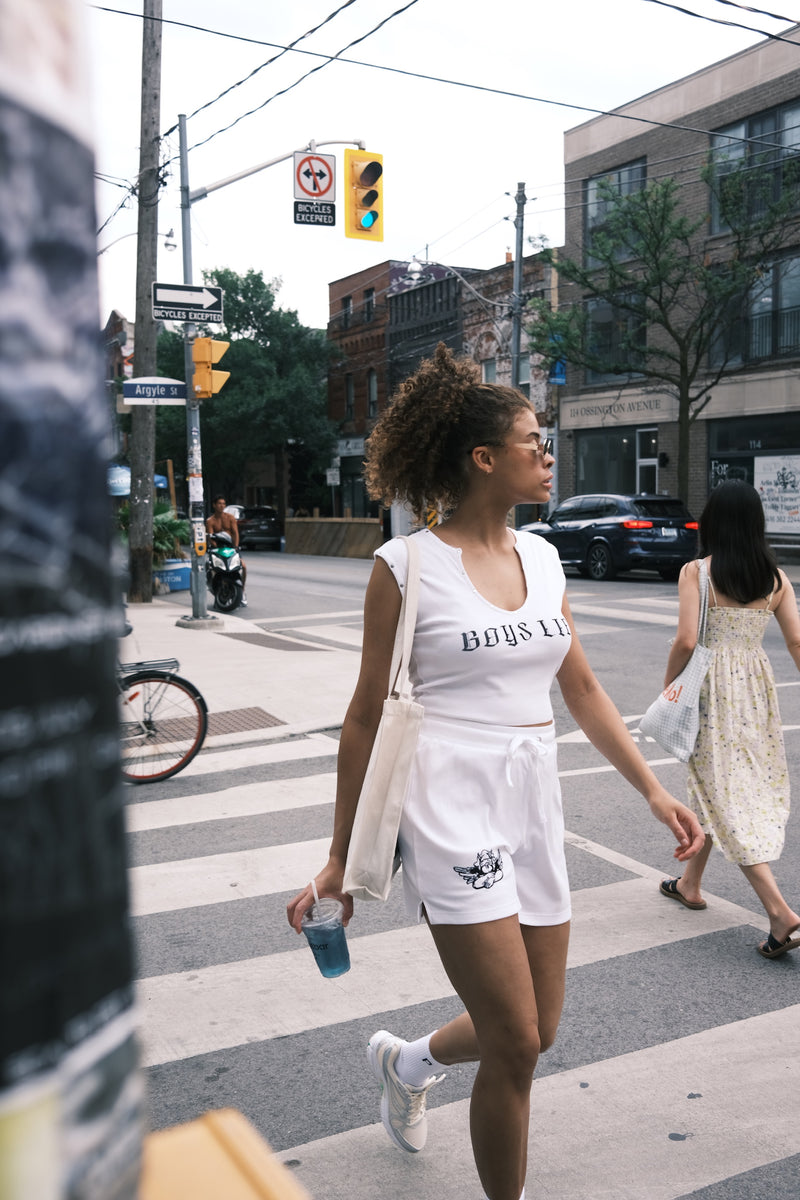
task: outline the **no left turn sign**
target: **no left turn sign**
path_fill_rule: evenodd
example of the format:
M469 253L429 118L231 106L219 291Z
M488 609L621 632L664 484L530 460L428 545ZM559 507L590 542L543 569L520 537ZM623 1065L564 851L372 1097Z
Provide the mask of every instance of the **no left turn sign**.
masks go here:
M294 153L294 197L298 200L318 200L322 199L333 200L335 193L335 157L302 151Z

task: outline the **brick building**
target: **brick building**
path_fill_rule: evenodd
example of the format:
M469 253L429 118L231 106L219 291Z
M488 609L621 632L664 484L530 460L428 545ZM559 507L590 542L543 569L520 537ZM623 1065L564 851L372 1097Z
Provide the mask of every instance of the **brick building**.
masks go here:
M511 351L513 263L509 261L487 271L391 260L329 284L330 316L327 335L340 351L329 371L329 416L341 426L338 447L342 512L348 508L353 516L377 515L377 510L367 499L360 479L365 443L375 419L400 384L442 341L458 354L467 354L480 364L483 380L511 384ZM549 412L546 375L531 363L524 329L521 334L519 387L534 400L543 420ZM550 271L534 254L522 260L521 304L534 296L550 294Z
M706 217L698 242L699 255L724 255L727 232L701 171L712 156L716 162L755 166L770 173L777 196L788 164L800 157L800 80L797 47L784 41L766 41L568 131L565 136L566 221L565 256L586 263L592 235L603 215L602 181L623 195L644 187L648 179L672 176L678 183L683 211L690 217ZM775 492L788 492L800 502L800 237L797 227L779 252L763 265L761 283L742 301L741 310L722 335L732 353L727 371L691 428L689 506L700 512L711 487L724 477L744 477L762 489L770 532L781 535L800 534L800 520ZM677 399L656 383L569 367L565 386L559 390L561 496L594 491L677 490ZM612 345L620 315L596 303L587 309L592 330L603 344ZM583 303L579 288L561 281L561 303ZM800 42L800 25L787 32L792 42Z

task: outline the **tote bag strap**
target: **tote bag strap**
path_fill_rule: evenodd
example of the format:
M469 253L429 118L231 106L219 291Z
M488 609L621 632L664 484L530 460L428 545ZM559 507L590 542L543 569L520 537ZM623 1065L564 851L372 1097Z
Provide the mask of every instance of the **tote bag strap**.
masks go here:
M705 645L708 607L708 575L705 560L701 558L699 567L698 580L700 595L700 608L699 613L697 642L701 645Z
M405 698L410 694L410 681L408 675L408 669L417 615L419 587L419 548L415 538L404 536L408 555L408 570L395 637L390 674L389 697L396 694Z

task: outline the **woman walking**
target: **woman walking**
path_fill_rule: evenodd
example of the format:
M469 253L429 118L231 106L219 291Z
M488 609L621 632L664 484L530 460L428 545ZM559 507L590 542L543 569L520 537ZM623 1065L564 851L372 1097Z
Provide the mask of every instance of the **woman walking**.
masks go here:
M757 490L745 482L729 481L714 488L699 521L699 539L709 578L709 605L706 644L715 652L700 697L700 729L688 770L688 804L697 815L705 835L704 845L679 878L661 882L660 891L691 909L707 908L699 885L713 845L717 846L728 860L738 864L765 909L770 927L767 939L756 948L765 958L777 958L800 945L800 918L782 896L768 862L780 858L789 811L789 782L776 689L771 665L761 643L774 613L794 662L800 670L800 620L794 591L784 572L778 568L766 540L763 507ZM667 663L665 687L683 670L696 644L700 600L698 578L701 559L684 566L679 579L679 626Z
M518 1200L524 1195L530 1091L537 1058L554 1040L563 1002L570 911L550 688L556 676L570 712L591 741L642 795L679 842L674 856L684 862L702 845L701 830L690 811L666 792L644 762L621 718L589 668L573 626L557 553L541 538L509 529L506 515L516 503L548 503L552 478L551 443L542 441L534 411L525 396L510 388L478 382L474 363L454 359L441 343L433 359L424 362L381 416L367 446L366 480L373 499L406 501L417 514L436 504L448 515L438 527L416 533L420 563L419 602L411 665L414 696L424 707L423 724L400 829L404 894L410 913L427 920L442 963L466 1011L442 1028L410 1043L382 1029L370 1040L368 1059L382 1088L381 1119L395 1145L414 1153L426 1140L425 1096L449 1064L479 1060L471 1101L471 1135L478 1175L489 1200ZM333 836L328 863L315 878L319 893L342 899L349 918L353 901L341 892L347 848L358 798L388 686L393 642L407 570L406 542L395 538L378 550L365 601L362 665L342 731ZM313 900L310 886L288 904L288 919L296 930Z

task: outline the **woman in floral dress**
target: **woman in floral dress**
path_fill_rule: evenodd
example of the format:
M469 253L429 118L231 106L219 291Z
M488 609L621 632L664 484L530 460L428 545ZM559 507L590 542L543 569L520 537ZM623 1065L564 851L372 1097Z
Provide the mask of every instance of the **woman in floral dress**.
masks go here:
M757 490L749 484L731 480L714 489L700 518L700 543L709 574L709 605L706 644L715 652L700 697L700 731L689 765L687 802L697 816L706 835L704 847L687 865L681 878L662 881L660 892L694 910L707 908L699 886L713 844L741 868L767 913L770 929L767 939L756 948L763 957L775 959L800 946L800 918L781 894L769 864L780 857L789 811L789 780L774 676L761 641L774 613L792 658L800 670L800 619L792 585L776 564L765 539L764 510ZM679 623L667 664L665 687L684 669L696 644L699 609L699 559L684 566L679 581Z

